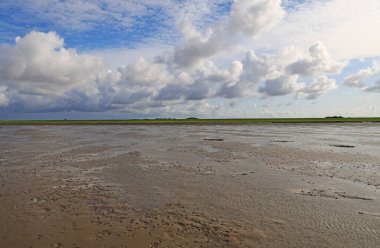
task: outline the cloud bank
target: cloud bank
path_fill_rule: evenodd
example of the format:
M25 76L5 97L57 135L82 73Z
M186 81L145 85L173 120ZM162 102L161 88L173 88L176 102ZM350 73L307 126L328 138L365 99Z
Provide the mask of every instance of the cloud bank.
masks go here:
M214 22L207 28L200 28L185 14L178 23L183 37L172 49L152 58L142 57L131 63L110 70L99 57L79 53L74 49L66 48L63 38L54 32L45 32L32 31L22 37L17 37L13 45L6 44L0 45L0 108L21 112L41 112L80 111L92 112L112 111L147 114L178 113L188 114L197 113L213 113L217 111L233 114L234 100L246 98L265 99L286 96L296 99L315 100L325 93L335 90L338 86L335 76L340 74L349 61L336 59L329 52L324 42L318 41L309 44L308 48L289 46L268 52L246 50L243 56L230 59L223 63L218 62L218 57L240 49L239 45L242 40L255 44L261 38L289 17L280 0L234 0L230 13L223 18ZM344 85L363 89L363 91L380 92L380 81L370 85L365 84L365 79L378 74L380 70L379 63L374 63L372 67L363 69L344 79ZM218 100L218 104L210 105L209 100Z

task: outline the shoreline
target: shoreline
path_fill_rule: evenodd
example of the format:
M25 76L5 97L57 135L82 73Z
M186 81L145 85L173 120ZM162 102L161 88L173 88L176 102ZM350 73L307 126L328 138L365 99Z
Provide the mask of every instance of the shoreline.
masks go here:
M15 125L193 125L197 126L208 125L256 125L261 124L265 125L270 124L341 124L361 123L366 124L375 124L380 123L380 117L367 118L363 117L364 118L274 118L252 119L141 119L119 120L0 120L0 126Z

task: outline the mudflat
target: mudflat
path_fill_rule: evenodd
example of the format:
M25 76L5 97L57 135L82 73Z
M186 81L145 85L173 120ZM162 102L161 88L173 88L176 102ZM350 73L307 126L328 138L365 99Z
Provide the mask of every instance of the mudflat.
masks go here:
M380 247L380 124L278 124L274 125L221 126L42 126L0 126L0 247Z

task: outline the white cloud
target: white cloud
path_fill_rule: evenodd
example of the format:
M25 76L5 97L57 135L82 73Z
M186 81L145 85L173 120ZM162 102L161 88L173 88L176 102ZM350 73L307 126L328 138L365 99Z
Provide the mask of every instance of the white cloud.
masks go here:
M269 72L269 67L268 63L265 58L258 57L252 50L246 54L246 58L241 61L235 61L233 65L228 72L221 82L222 84L216 95L227 98L234 98L245 97L254 95L255 90L257 85ZM232 76L229 80L228 78Z
M334 76L340 74L347 62L336 57L337 52L324 42L307 42L308 47L293 45L264 51L251 49L268 38L269 31L284 15L280 0L235 0L229 15L219 18L207 29L199 25L198 18L211 13L214 7L212 1L205 2L198 16L192 6L177 16L182 19L181 28L184 35L184 40L174 47L151 48L154 55L147 54L131 62L131 58L125 57L125 64L119 55L120 66L112 65L112 70L108 70L100 57L101 51L92 55L80 54L74 49L65 48L63 39L54 32L44 33L33 31L23 37L19 37L14 45L0 45L0 107L18 108L22 111L102 111L113 110L126 112L163 114L168 111L184 114L207 113L236 113L237 105L226 103L230 99L262 97L266 99L280 96L293 95L297 99L313 100L328 92L337 89L337 84ZM362 88L366 91L379 92L379 82L369 86L365 81L380 71L378 62L372 66L346 78L344 84ZM340 0L332 0L328 2L301 5L300 9L288 13L281 27L296 27L290 25L289 20L298 20L296 15L305 16L311 6L322 12L332 4L339 4ZM223 66L215 57L221 54L233 54L237 43L248 40L252 46L245 50L245 55L227 57ZM283 39L293 42L291 33ZM112 50L110 57L118 56L117 50ZM207 100L216 99L217 104L211 105ZM115 1L113 7L124 3ZM89 3L82 8L92 8ZM316 21L312 15L310 22ZM141 5L150 3L146 0ZM128 56L129 50L124 54Z
M185 39L183 43L176 47L174 54L174 62L180 67L191 67L196 65L203 59L209 58L219 52L233 47L237 35L241 34L245 36L252 37L258 36L261 32L270 28L283 17L283 13L280 0L235 0L231 12L227 19L211 26L205 33L200 33L188 19L183 20L181 24L181 30L184 34Z
M254 38L260 34L261 32L274 26L284 16L284 12L281 6L281 0L235 0L230 14L229 24L228 28L230 33L240 33L247 36Z
M270 73L270 65L268 59L257 56L253 51L249 51L251 52L247 52L246 56L242 63L244 70L241 77L241 82L247 85L257 85L263 77Z
M375 75L380 72L380 62L378 62L374 61L371 67L368 67L360 70L356 73L348 76L344 79L344 85L351 87L364 88L366 87L366 83L365 80Z
M365 87L365 91L369 92L373 92L380 93L380 80L378 80L375 84L366 88Z
M292 76L282 76L278 78L269 80L266 81L264 86L263 86L259 88L259 92L264 94L267 96L281 96L297 92L303 89L304 88L304 84L300 83L298 83L298 78L297 74Z
M145 43L133 48L114 48L97 50L93 50L86 52L90 55L100 58L108 69L116 70L117 68L122 66L131 64L135 62L142 57L146 60L152 60L158 56L163 54L173 49L173 45L157 44L145 44Z
M67 90L75 87L78 85L87 83L93 81L97 78L97 74L102 70L102 62L95 57L84 55L79 56L74 49L66 49L63 47L64 41L55 32L43 33L33 31L21 38L17 37L15 46L0 46L1 53L6 55L0 57L0 80L7 83L9 88L16 88L21 91L38 94L60 94Z
M294 48L284 48L278 54L270 55L258 55L251 51L240 61L236 60L231 63L230 68L224 70L216 67L212 60L203 60L198 66L191 69L172 67L170 52L151 59L141 58L132 63L107 72L101 60L93 56L79 55L74 49L65 49L63 39L53 32L47 33L41 33L33 31L24 37L18 38L14 46L2 46L5 56L1 57L2 84L7 86L12 92L12 102L19 104L24 107L25 111L59 111L66 110L99 111L110 109L128 109L145 106L149 108L153 106L170 105L184 101L199 101L219 97L231 99L257 96L261 94L267 97L295 94L304 96L308 99L314 99L326 92L335 88L335 82L324 75L335 72L339 63L334 61L320 43L311 47L309 54ZM320 75L316 81L308 86L304 83L297 81L308 75ZM287 69L302 63L305 73ZM9 97L2 96L3 106L9 103Z
M155 98L155 100L161 100L165 101L176 100L202 100L206 99L210 96L209 89L208 85L202 82L197 81L196 83L186 85L176 84L174 83L168 84L160 90L158 94Z
M29 111L36 112L46 111L83 110L87 111L104 110L103 106L105 106L103 100L107 94L107 91L100 91L107 88L99 82L100 78L107 78L107 74L100 59L93 56L83 55L79 55L74 49L66 49L64 46L64 40L54 32L44 33L33 31L23 37L18 37L14 46L5 45L0 47L2 56L0 58L0 85L7 88L7 94L2 93L1 100L3 106L15 107L20 111Z
M67 0L63 1L57 0L40 0L26 1L15 0L8 5L22 6L23 10L31 13L43 20L45 20L60 26L66 29L77 30L89 30L95 28L99 23L104 24L117 25L123 27L131 27L134 23L134 17L143 16L149 14L148 6L152 8L159 6L168 6L171 1L155 1L145 0L141 1L131 0L127 1L115 0L95 0L91 1L79 0Z
M4 107L8 106L9 102L9 99L6 93L6 89L5 87L1 87L0 85L0 107Z
M223 84L219 91L218 95L229 98L248 96L253 96L258 93L255 92L256 86L262 82L265 84L260 86L258 92L267 96L281 96L295 93L298 97L302 95L311 100L316 98L323 94L336 88L336 84L335 80L329 79L327 75L336 74L340 73L345 64L332 59L325 46L320 42L309 47L309 54L293 47L284 48L278 54L259 56L252 51L247 53L246 58L242 61L243 69L238 81L233 84L227 82ZM318 76L310 85L298 81L311 76Z
M210 118L210 116L217 117L245 117L248 115L246 111L242 109L241 110L237 104L234 105L229 103L220 103L212 104L205 100L199 101L180 101L173 103L165 104L165 106L157 106L153 108L148 109L144 108L144 111L147 111L147 113L154 116L173 117L185 118L191 116L203 118Z
M15 0L5 5L18 7L22 6L22 9L33 14L42 20L64 29L77 29L82 30L95 29L100 25L118 26L120 30L125 30L132 26L145 21L143 17L150 17L156 10L159 14L160 24L165 29L149 37L160 44L169 42L168 38L178 37L176 23L180 20L187 19L196 26L197 30L204 38L200 40L205 46L216 43L212 37L226 37L218 33L218 26L222 26L223 33L237 33L256 38L254 43L247 41L248 49L260 50L263 48L268 50L281 49L282 47L295 46L305 49L310 45L320 40L324 43L334 57L340 60L348 60L376 56L380 55L380 33L380 2L376 0L351 1L343 0L329 0L295 1L291 4L287 1L282 1L283 5L293 7L285 13L280 5L282 0L234 0L230 14L221 10L220 5L229 4L230 0L200 0L184 1L164 0L160 1L146 0L133 0L129 1L113 0L95 0L91 1L77 0L60 1L56 0L43 0L27 1ZM242 43L244 39L238 39L233 43ZM268 28L274 28L268 32Z
M305 59L300 60L288 66L287 69L290 74L297 74L303 76L317 76L323 74L338 74L342 70L346 63L338 62L334 61L331 57L326 48L322 42L319 42L309 48L309 56Z
M223 5L228 5L231 0L193 0L189 1L167 0L90 0L3 0L0 4L0 11L8 11L13 9L22 10L11 13L9 24L18 29L17 34L29 32L31 27L38 29L42 22L43 26L43 30L49 29L58 31L62 34L68 33L87 36L94 32L106 35L112 34L123 38L117 40L113 40L124 46L133 47L142 42L155 42L163 44L173 44L174 40L178 38L178 30L176 27L178 20L186 17L192 20L198 27L202 28L219 19L227 14ZM99 40L91 42L102 44L105 40L101 36ZM155 32L144 32L146 27L157 30ZM137 33L138 41L133 38L129 39L131 36L135 37ZM109 41L108 48L112 47L112 43ZM8 24L8 20L5 20L5 24ZM15 27L21 23L24 25ZM24 20L26 15L28 20ZM86 50L90 47L84 47ZM79 45L83 48L82 44Z
M258 40L254 46L257 49L278 49L285 46L296 46L304 48L310 44L320 41L324 43L334 57L340 60L349 60L379 56L380 54L380 31L380 1L376 0L347 1L347 0L316 0L312 1L304 1L287 12L283 21L272 30L266 33Z
M207 34L200 34L190 22L186 19L182 25L182 31L186 39L183 43L176 47L174 54L174 62L180 67L191 67L197 65L203 59L210 57L214 55L221 50L226 48L229 44L229 39L222 26L215 26L208 30Z
M135 62L129 65L120 67L117 69L121 76L121 80L130 85L147 86L154 84L157 86L170 82L172 75L168 72L165 64L152 62L141 57Z
M315 78L314 81L310 85L304 88L300 91L300 96L301 96L305 95L306 99L310 100L314 100L318 98L321 95L325 93L336 89L337 87L336 81L333 79L328 78L326 75Z

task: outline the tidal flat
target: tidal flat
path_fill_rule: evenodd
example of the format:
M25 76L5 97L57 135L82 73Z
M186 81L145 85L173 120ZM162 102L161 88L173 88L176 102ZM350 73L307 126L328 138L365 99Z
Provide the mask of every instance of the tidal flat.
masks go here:
M341 123L330 124L210 125L206 126L180 125L163 126L115 125L46 126L42 125L0 126L0 247L380 247L380 125L375 123Z

